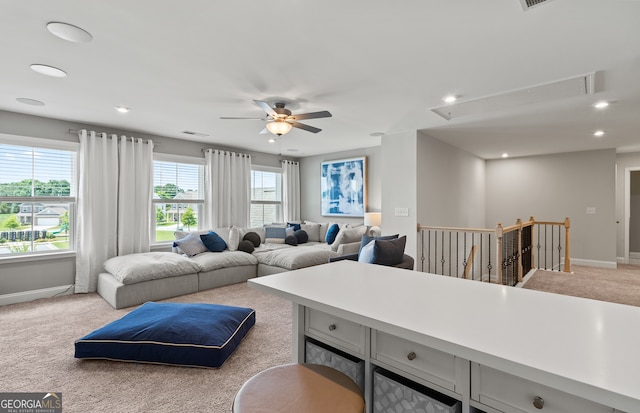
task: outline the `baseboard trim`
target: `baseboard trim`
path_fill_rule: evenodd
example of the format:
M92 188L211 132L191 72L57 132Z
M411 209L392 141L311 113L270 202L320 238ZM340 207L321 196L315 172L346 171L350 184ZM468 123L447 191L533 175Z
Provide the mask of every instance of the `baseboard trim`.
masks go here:
M592 260L584 259L579 259L571 258L571 264L602 268L615 269L617 268L617 262Z
M31 301L44 298L51 298L55 296L73 294L72 285L64 285L55 287L8 294L0 295L0 306Z

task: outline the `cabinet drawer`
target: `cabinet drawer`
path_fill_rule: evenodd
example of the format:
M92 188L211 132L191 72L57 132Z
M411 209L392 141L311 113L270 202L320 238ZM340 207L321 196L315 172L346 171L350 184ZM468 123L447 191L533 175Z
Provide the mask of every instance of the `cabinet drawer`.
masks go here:
M480 365L476 363L472 363L471 399L506 413L535 413L539 412L550 413L609 413L616 412L616 410L549 387Z
M372 358L407 372L451 391L456 391L456 379L455 356L380 331L374 330L372 337Z
M346 320L314 309L306 308L305 315L305 332L321 339L326 342L355 352L364 356L365 334L365 327L357 323Z

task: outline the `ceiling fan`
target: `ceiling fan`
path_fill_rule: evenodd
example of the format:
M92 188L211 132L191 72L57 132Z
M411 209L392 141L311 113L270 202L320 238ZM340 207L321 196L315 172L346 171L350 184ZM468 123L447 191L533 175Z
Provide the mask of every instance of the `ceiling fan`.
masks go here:
M267 116L263 118L225 117L219 119L248 119L268 121L266 127L259 133L263 134L270 133L280 136L289 132L294 127L313 133L319 133L321 129L298 122L298 120L333 117L329 111L323 111L300 114L294 114L289 110L285 108L285 103L281 102L276 102L272 108L266 101L254 100L254 103L266 112Z

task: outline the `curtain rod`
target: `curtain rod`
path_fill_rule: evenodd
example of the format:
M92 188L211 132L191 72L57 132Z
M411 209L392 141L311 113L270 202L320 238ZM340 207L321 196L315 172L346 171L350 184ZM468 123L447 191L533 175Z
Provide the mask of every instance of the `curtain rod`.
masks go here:
M247 154L239 152L233 152L235 151L217 149L209 148L204 148L200 150L204 153L210 150L213 151L219 151L229 153L235 153L236 156L242 157L247 156L245 157L256 158L258 157L255 155Z
M72 129L68 129L68 133L77 135L81 130ZM115 133L99 132L95 132L98 134L104 134L108 136L109 138L109 135L119 135ZM151 139L144 138L140 138L144 140L144 143L148 143ZM153 142L154 147L156 146L160 146L160 144L156 142ZM129 136L127 137L131 137L133 136Z

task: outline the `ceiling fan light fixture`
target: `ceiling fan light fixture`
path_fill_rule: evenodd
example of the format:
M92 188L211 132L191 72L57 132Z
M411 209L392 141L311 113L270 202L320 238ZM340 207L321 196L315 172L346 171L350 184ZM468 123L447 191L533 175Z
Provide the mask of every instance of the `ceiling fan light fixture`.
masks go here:
M281 136L288 133L292 129L292 125L282 119L277 119L273 121L266 124L266 128L267 128L269 132L275 135Z

